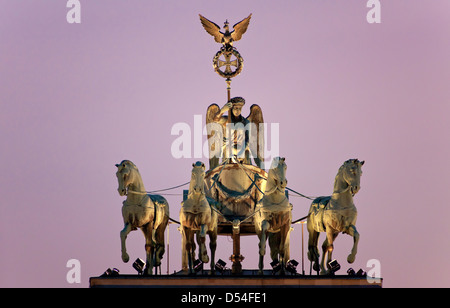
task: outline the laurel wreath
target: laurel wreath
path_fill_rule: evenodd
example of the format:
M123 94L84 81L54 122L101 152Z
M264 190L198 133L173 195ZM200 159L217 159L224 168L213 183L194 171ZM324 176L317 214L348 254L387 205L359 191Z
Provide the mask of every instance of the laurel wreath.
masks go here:
M239 52L235 49L234 50L234 47L232 51L227 51L223 48L216 53L216 54L213 59L213 65L214 69L221 77L226 78L232 78L240 74L243 68L243 59ZM230 52L237 58L237 66L235 71L231 72L223 72L219 67L219 58L222 54Z

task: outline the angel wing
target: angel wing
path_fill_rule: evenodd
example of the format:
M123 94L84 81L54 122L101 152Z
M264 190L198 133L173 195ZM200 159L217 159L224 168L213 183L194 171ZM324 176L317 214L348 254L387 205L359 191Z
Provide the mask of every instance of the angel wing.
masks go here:
M251 125L250 134L250 150L256 165L260 168L264 170L264 127L263 123L264 123L262 111L260 107L256 104L253 104L250 108L250 114L246 119L255 125Z
M218 25L199 14L200 20L205 30L211 35L212 35L217 43L222 43L223 34L220 30L220 28Z
M237 41L241 39L243 34L246 32L252 15L251 13L249 16L233 26L234 29L232 33L231 34L233 41Z
M215 117L220 110L220 108L217 104L213 103L207 109L206 117L207 131L208 143L209 149L209 153L210 171L219 165L219 157L221 156L223 135L223 129L222 125L215 121Z
M215 122L214 119L216 115L220 110L220 108L217 104L213 103L207 109L206 120L206 124L208 124L214 122Z

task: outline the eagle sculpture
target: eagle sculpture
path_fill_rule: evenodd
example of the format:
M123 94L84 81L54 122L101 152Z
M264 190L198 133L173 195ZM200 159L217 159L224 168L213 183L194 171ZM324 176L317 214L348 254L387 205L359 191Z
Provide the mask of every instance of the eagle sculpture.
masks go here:
M246 18L233 26L233 31L230 32L229 28L229 24L227 19L224 24L224 28L225 32L221 32L218 25L199 14L200 20L205 30L211 35L212 35L217 43L222 43L226 51L231 51L233 47L233 42L241 39L243 34L245 33L248 27L252 14L251 14Z

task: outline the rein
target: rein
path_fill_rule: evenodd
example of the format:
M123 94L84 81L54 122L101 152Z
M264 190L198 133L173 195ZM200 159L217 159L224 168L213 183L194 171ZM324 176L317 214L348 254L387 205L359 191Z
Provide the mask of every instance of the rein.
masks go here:
M150 191L136 191L128 189L125 195L132 194L143 195L147 195L159 192L168 191L190 184L190 180L188 182L178 185L171 187L158 190ZM256 183L247 172L248 171L254 174L257 173L247 168L240 162L237 159L236 161L239 167L244 171L245 175L249 178L252 183L264 197L267 194L260 189ZM303 198L314 200L318 197L313 197L307 196L296 191L288 187L284 187L289 191ZM228 162L226 161L221 164L222 167L218 175L211 186L207 191L210 192L213 187L217 185L217 181L225 166ZM232 222L222 214L215 206L211 206L212 210L220 215L227 220ZM240 223L241 223L249 219L261 210L257 210L249 216L243 219ZM298 223L298 222L308 218L310 214L299 219L295 220L292 224ZM335 192L340 194L344 193L350 189L350 184L346 189L340 192ZM180 224L178 221L169 217L169 220L175 223ZM258 176L267 181L267 178L258 175ZM209 204L212 200L206 196ZM275 190L280 188L276 186ZM258 203L263 199L261 198Z
M141 194L139 195L142 195L151 194L164 191L172 190L186 185L190 183L190 181L179 185L164 189L157 190L151 191L147 191L141 192L130 190L128 188L127 193Z
M129 196L128 195L129 193L141 195L146 195L149 193L147 192L141 192L135 191L128 189L127 190L127 191L125 195Z
M314 200L318 197L310 197L300 193L288 187L286 187L284 188L300 196L301 197L311 200ZM247 173L246 170L250 171L248 172L256 173L251 170L250 170L240 163L238 161L238 163L241 167L241 168L245 169L245 173L250 180L254 183L254 182L251 178ZM259 187L257 187L259 191L263 194L264 197L265 193L260 190ZM263 179L267 181L267 178L261 177ZM278 187L275 188L279 189ZM275 192L275 189L274 190Z

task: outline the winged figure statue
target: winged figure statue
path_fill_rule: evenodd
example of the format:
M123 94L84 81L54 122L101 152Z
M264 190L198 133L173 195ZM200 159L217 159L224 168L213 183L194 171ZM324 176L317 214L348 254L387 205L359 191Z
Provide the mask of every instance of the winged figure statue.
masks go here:
M248 27L252 14L251 14L246 18L239 22L233 26L233 31L230 32L229 25L227 19L224 24L224 32L220 31L220 27L218 25L199 14L200 19L203 26L206 31L211 35L212 35L217 43L222 43L226 51L231 51L233 47L233 42L241 39L243 34L245 33Z
M210 169L213 169L219 165L219 158L222 157L222 161L235 158L246 164L251 164L251 157L259 168L264 169L264 122L261 108L257 104L253 104L250 108L250 115L246 118L241 115L242 106L246 103L242 97L234 97L226 104L221 108L216 104L212 104L208 107L206 117L208 140L210 159ZM225 111L229 111L229 116L224 116Z

